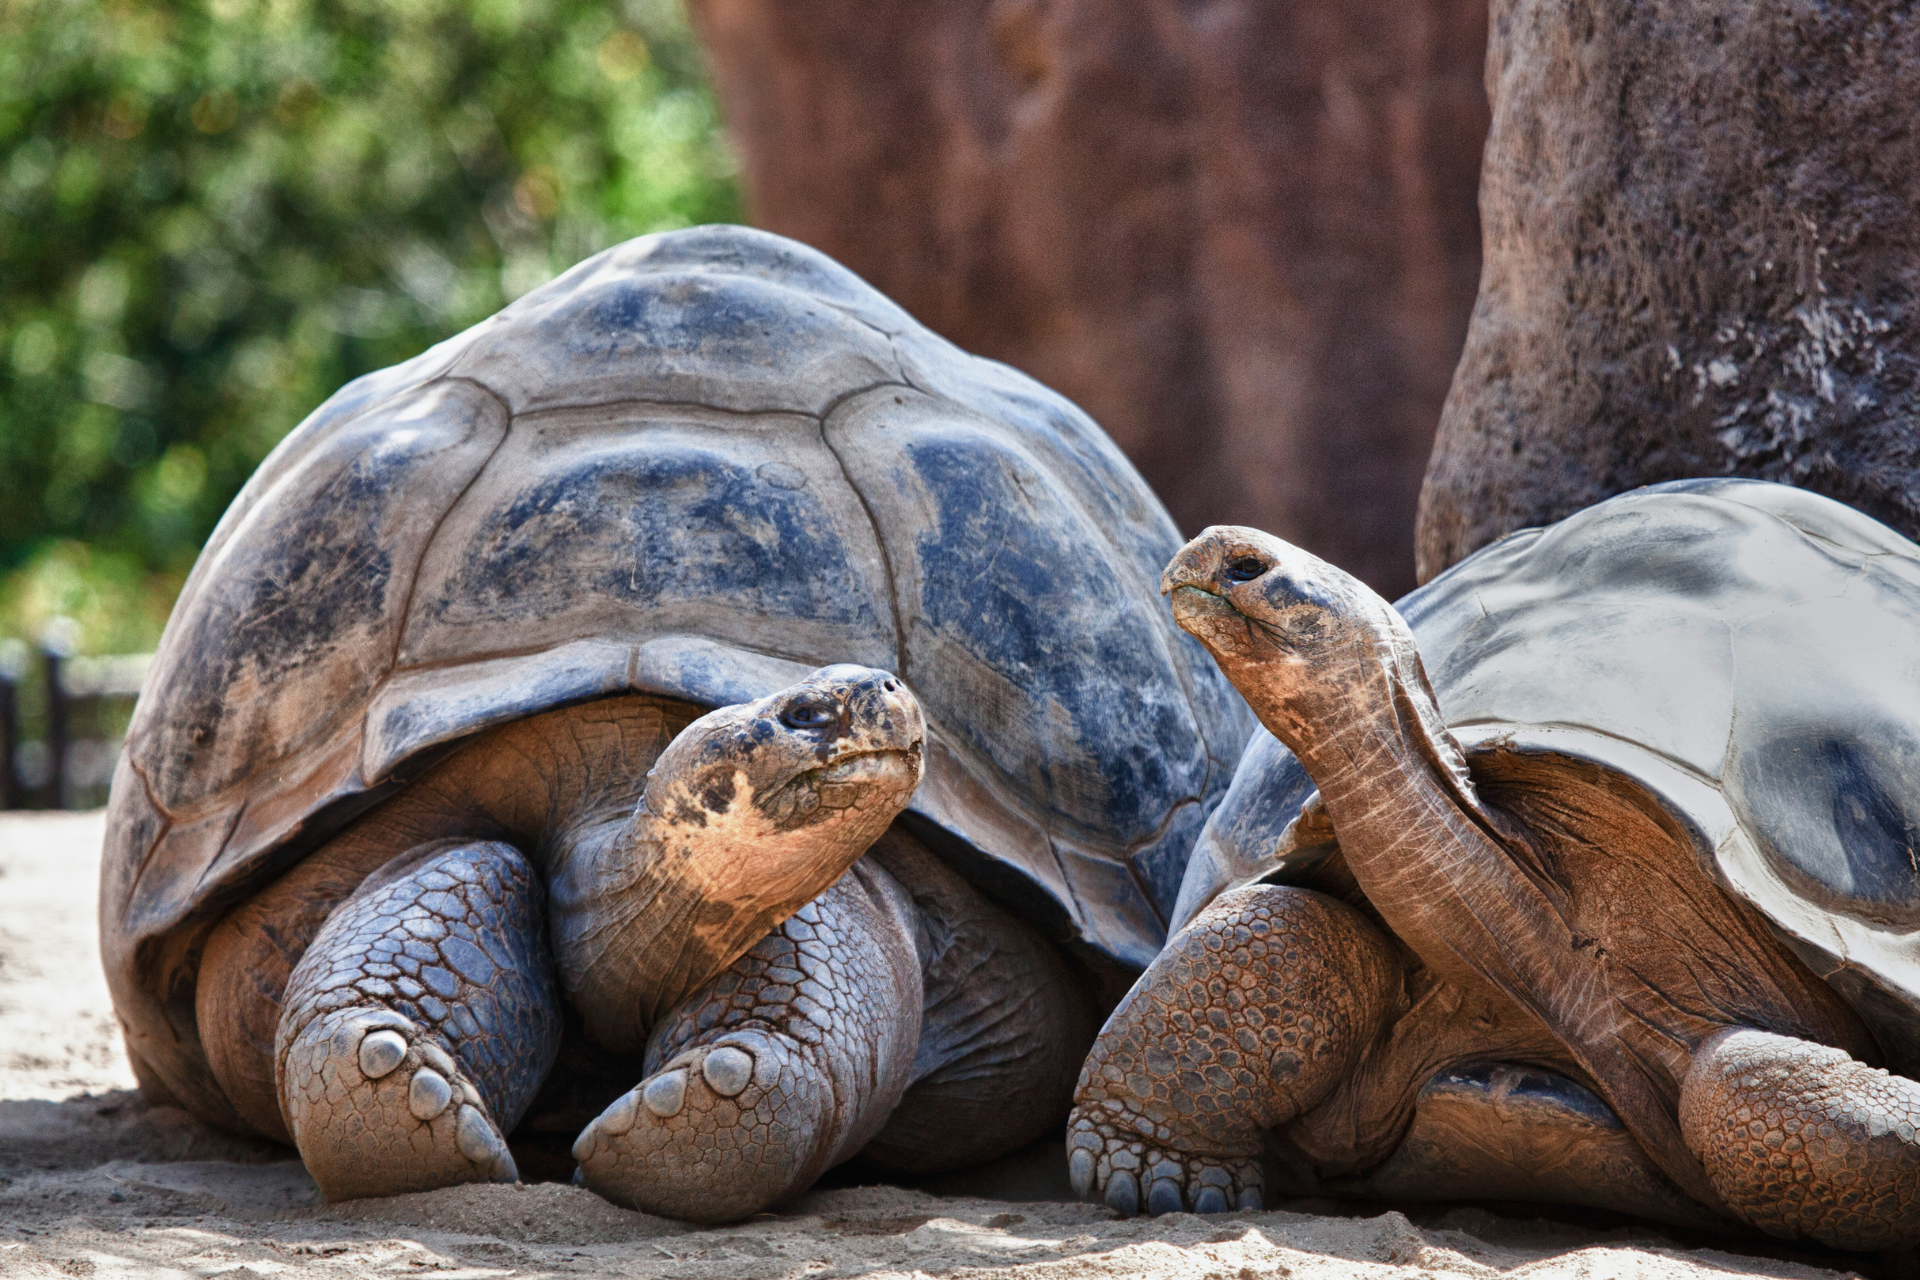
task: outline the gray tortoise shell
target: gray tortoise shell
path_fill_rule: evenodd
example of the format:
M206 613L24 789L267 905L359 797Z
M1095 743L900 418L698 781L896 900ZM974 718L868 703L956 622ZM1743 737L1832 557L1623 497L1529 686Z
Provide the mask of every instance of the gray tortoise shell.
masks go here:
M1470 756L1498 745L1607 765L1641 784L1692 832L1702 865L1728 890L1758 908L1790 946L1864 1016L1898 1069L1920 1069L1920 619L1920 547L1856 510L1802 489L1744 480L1690 480L1650 486L1599 504L1548 528L1520 531L1472 556L1397 603L1415 635L1445 719ZM1280 837L1314 787L1290 752L1261 729L1196 846L1172 921L1176 928L1225 887L1265 880L1285 883L1325 850L1283 847Z
M584 699L638 690L716 706L763 696L832 661L894 670L922 699L930 728L925 778L910 810L964 870L1059 934L1136 967L1156 953L1192 840L1226 786L1253 721L1202 649L1174 628L1157 596L1158 573L1181 539L1150 490L1093 422L1064 399L1007 367L959 352L827 257L775 235L712 226L636 240L603 253L423 356L344 387L275 449L231 506L190 576L159 649L113 787L102 883L103 947L123 1019L148 1023L171 976L150 973L170 932L261 885L452 744L494 724Z

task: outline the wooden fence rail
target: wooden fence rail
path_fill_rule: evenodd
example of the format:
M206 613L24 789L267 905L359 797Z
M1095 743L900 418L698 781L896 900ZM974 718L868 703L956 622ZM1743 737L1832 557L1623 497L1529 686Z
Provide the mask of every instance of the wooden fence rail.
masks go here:
M58 633L32 651L19 641L0 642L0 809L57 809L94 807L104 802L125 729L152 655L75 656Z

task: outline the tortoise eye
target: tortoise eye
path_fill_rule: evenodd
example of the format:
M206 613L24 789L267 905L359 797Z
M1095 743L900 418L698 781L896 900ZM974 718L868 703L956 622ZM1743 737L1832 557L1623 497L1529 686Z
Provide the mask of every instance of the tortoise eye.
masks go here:
M782 723L793 729L806 730L820 729L832 724L838 719L837 708L830 704L811 700L802 700L790 705L781 715Z
M1224 576L1231 582L1246 582L1257 578L1267 571L1268 565L1261 559L1251 556L1243 556L1230 561L1226 567Z

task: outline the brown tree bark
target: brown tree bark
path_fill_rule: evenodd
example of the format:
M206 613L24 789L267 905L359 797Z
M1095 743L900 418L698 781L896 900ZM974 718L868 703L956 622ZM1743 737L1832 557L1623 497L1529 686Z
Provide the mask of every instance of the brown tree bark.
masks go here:
M1208 523L1253 523L1309 547L1392 595L1412 584L1412 511L1438 412L1457 358L1479 267L1474 197L1486 114L1482 77L1486 0L1211 0L814 0L690 0L742 167L750 217L835 255L959 345L1017 365L1085 406L1136 463L1188 533Z
M1796 484L1845 501L1913 537L1920 535L1920 387L1915 384L1920 342L1920 18L1900 0L1750 4L1724 0L1494 0L1488 80L1495 104L1481 197L1487 264L1466 347L1450 394L1422 498L1418 553L1423 580L1509 530L1546 523L1635 485L1690 476L1740 475Z

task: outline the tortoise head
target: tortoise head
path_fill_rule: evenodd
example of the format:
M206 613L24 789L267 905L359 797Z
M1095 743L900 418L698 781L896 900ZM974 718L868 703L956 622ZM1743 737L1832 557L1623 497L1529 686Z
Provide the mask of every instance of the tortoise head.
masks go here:
M692 722L661 752L647 776L642 799L629 824L591 856L576 858L550 888L555 955L563 984L592 1034L608 1045L638 1052L649 1027L702 982L709 980L788 916L836 882L909 802L920 778L925 723L918 702L900 679L884 671L845 665L822 668L793 686L752 702L722 707Z
M798 684L755 701L716 709L687 727L660 756L649 774L642 804L652 814L675 823L703 828L719 823L768 836L846 823L883 827L910 800L921 773L924 719L916 698L896 676L852 664L820 668Z
M1344 571L1270 534L1244 527L1214 525L1187 544L1169 563L1160 583L1178 625L1201 641L1275 735L1295 746L1274 724L1324 719L1328 695L1339 697L1386 636L1412 643L1403 624L1379 596Z

